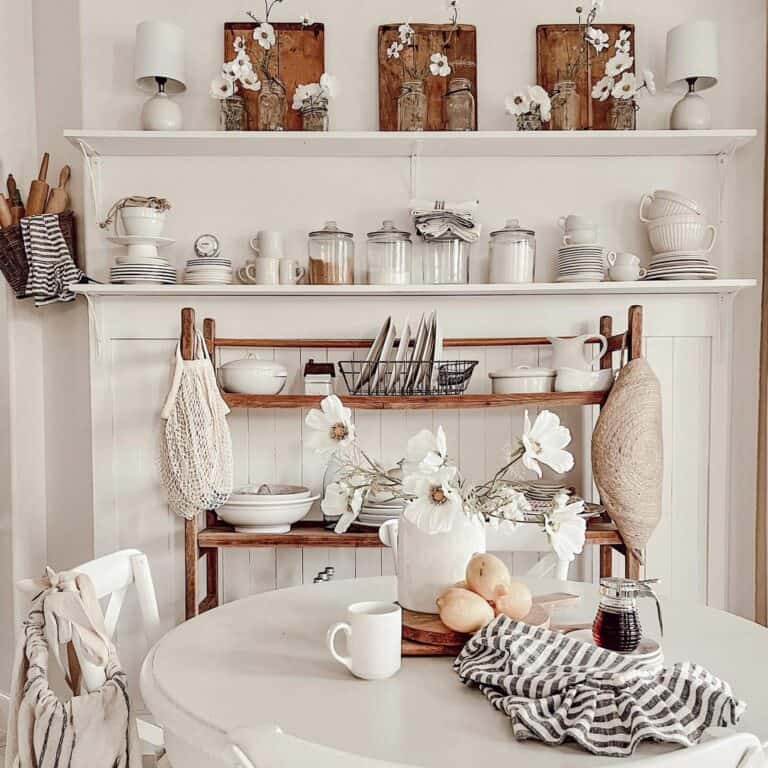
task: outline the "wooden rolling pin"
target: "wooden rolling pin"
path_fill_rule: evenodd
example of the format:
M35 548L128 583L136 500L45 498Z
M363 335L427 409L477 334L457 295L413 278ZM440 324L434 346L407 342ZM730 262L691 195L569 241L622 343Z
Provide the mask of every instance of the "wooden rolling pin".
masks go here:
M26 216L32 216L44 213L50 188L46 182L49 160L49 153L46 152L43 156L38 178L31 183L29 194L26 205Z
M71 174L70 166L66 165L61 169L58 187L52 189L45 209L45 213L59 214L65 211L69 205L69 196L66 188L69 182Z
M13 223L13 219L10 207L4 195L0 194L0 228L5 228L11 226Z
M7 188L10 208L13 220L13 224L18 224L20 219L25 215L25 211L21 195L15 179L13 175L9 174L7 181Z

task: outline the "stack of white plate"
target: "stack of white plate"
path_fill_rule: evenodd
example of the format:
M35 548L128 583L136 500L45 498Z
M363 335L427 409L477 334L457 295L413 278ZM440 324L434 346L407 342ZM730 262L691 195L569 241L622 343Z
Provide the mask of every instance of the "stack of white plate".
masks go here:
M176 270L166 261L158 258L158 262L165 261L164 264L157 263L147 264L117 264L110 269L110 282L120 284L141 284L145 283L156 284L175 284L177 281Z
M184 275L184 283L194 285L219 284L231 284L233 280L232 260L216 257L199 257L188 259Z
M653 257L647 271L645 280L673 280L718 279L718 268L712 264L702 251L693 251L689 253L681 252L666 252Z
M364 502L358 517L355 523L364 527L374 528L378 528L385 522L391 519L399 519L404 507L404 502L400 500L394 500L389 502L371 501Z
M173 244L175 240L165 237L129 236L111 236L106 239L110 242L125 247L125 253L115 259L115 264L110 271L110 282L120 284L175 284L177 280L176 270L165 257L160 255L159 250Z
M657 667L662 667L664 663L664 656L663 651L659 643L651 638L643 637L636 651L620 654L642 664ZM579 629L567 633L567 637L582 642L592 645L596 645L593 638L591 629Z
M529 501L534 502L550 502L559 493L571 494L571 489L562 483L530 482L524 490L524 494Z
M604 250L601 245L593 244L563 246L558 249L558 282L593 282L605 280L605 265Z

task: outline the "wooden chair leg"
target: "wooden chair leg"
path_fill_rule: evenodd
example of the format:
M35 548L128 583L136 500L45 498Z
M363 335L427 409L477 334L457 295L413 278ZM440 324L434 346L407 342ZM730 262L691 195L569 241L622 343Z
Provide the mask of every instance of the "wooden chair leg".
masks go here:
M602 545L599 547L600 565L599 573L601 578L612 577L613 549L610 545Z
M198 524L197 516L185 521L185 616L187 620L198 615L197 591L198 583L198 544L197 540Z

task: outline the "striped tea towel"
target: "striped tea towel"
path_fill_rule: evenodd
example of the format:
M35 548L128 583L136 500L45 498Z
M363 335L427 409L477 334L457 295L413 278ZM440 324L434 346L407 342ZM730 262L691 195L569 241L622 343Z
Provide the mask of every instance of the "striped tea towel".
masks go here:
M60 228L58 216L53 214L37 215L20 219L23 242L29 266L25 295L34 297L36 307L59 301L63 302L74 300L75 294L68 288L71 284L79 282L84 275L74 263Z
M550 745L572 740L595 755L621 757L630 755L643 739L690 746L698 742L707 727L735 725L747 706L734 697L729 686L699 666L688 662L660 669L542 628L533 627L504 616L500 616L469 640L455 662L454 667L465 684L478 686L493 706L511 717L515 739L538 739Z

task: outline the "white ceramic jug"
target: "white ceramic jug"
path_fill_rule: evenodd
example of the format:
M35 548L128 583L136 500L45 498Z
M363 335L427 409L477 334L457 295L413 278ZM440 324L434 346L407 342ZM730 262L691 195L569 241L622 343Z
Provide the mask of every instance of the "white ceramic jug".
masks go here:
M568 338L556 337L549 337L548 340L552 346L553 355L550 367L556 370L562 368L570 368L578 370L589 370L594 362L603 356L607 349L607 340L603 335L585 334L580 336ZM591 350L587 346L587 342L591 339L599 340L599 348L595 353L590 355Z
M484 525L469 522L462 514L455 519L451 530L445 533L426 533L404 517L399 520L390 520L384 523L379 530L379 537L383 544L392 548L398 581L398 603L405 609L422 613L437 614L436 600L446 588L465 578L466 566L473 554L485 552L486 540Z

